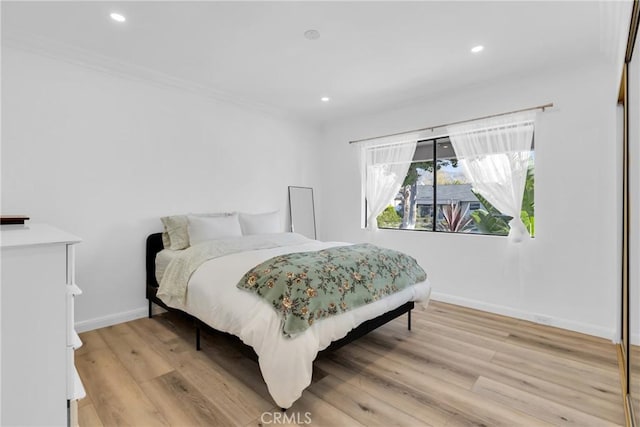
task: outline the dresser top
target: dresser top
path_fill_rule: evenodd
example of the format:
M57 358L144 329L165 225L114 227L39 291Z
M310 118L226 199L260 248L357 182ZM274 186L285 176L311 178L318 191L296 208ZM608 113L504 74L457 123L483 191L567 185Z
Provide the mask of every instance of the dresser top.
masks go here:
M0 247L4 248L62 243L77 243L82 240L76 236L46 224L25 224L24 226L16 225L4 225L0 227Z

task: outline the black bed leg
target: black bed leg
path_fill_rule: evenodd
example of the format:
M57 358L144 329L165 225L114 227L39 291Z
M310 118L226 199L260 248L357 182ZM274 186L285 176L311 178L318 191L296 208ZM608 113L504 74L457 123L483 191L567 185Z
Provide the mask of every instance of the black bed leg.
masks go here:
M407 312L408 316L408 330L411 331L411 310L410 310Z
M199 324L198 326L197 321L195 326L196 328L196 350L199 351L201 350L200 329Z
M149 299L148 312L148 317L151 318L152 318L152 303L151 299Z

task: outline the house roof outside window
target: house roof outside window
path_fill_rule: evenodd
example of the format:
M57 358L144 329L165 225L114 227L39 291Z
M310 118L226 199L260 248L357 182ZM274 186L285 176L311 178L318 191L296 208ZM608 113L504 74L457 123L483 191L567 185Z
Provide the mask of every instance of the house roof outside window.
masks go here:
M478 200L471 190L473 185L469 184L455 184L445 185L441 184L437 186L437 205L446 204L453 202L470 202L468 203L478 202ZM433 205L433 186L429 185L418 185L417 190L416 205Z

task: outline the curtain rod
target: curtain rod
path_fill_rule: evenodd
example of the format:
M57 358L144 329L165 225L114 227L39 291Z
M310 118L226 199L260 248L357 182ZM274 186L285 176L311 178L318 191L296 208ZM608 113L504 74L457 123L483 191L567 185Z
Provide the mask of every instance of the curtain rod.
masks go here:
M368 138L361 139L357 140L349 141L349 145L350 144L385 138L387 137L398 136L413 133L426 131L453 125L459 124L490 118L497 117L520 112L535 110L540 109L544 112L546 108L550 108L555 105L552 103L548 103L546 104L502 113L490 115L472 119L465 120L418 129L407 131L390 134Z

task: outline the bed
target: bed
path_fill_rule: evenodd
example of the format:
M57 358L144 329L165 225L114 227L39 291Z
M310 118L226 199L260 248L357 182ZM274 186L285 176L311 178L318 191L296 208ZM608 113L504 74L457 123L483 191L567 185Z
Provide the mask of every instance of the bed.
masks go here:
M411 328L411 312L416 302L427 302L430 294L430 287L427 279L421 282L368 304L314 323L308 329L294 337L287 337L280 333L282 322L276 311L264 300L253 294L236 288L238 281L246 271L266 260L281 254L315 251L347 244L336 242L322 242L304 238L306 240L284 238L285 243L268 248L235 253L208 260L195 270L188 280L188 296L182 301L164 295L161 299L158 294L159 281L176 254L172 251L164 249L162 233L154 233L147 237L146 256L147 283L146 294L149 304L149 317L152 317L152 303L167 309L180 311L196 321L196 346L200 347L200 324L237 336L257 354L261 371L270 393L277 405L284 409L288 408L301 396L302 392L311 382L313 362L319 353L334 350L364 335L374 329L406 313L408 317L408 328Z

